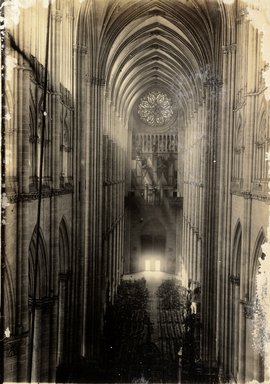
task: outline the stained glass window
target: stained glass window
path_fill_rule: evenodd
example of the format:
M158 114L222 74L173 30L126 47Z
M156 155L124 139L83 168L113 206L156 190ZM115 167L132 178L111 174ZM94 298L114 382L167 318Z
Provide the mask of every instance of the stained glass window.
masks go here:
M146 96L142 97L138 106L138 113L140 117L143 122L150 126L161 126L167 123L172 117L174 112L173 111L171 100L166 94L160 91L156 90L154 91L150 91Z

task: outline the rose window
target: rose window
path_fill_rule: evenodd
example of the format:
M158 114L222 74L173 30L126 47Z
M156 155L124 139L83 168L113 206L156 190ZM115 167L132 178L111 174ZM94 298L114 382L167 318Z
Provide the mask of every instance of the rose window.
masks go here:
M171 118L173 114L173 109L172 105L171 100L168 96L160 91L152 91L148 93L148 95L143 97L140 101L138 108L138 113L142 121L148 125L153 126L161 126L167 123Z

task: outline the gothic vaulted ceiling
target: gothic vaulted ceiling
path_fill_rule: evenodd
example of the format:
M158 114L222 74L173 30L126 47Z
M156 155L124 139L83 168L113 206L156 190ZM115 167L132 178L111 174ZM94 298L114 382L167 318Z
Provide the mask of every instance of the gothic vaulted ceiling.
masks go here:
M92 60L89 64L89 69L91 76L100 78L104 81L112 101L117 111L120 116L127 117L136 101L151 87L166 89L177 101L180 110L184 111L189 107L195 109L203 96L203 83L206 77L215 76L215 43L219 38L218 30L222 16L222 5L218 1L200 0L138 0L90 1L85 0L82 4L78 23L79 27L78 38L79 44L85 45L91 53Z

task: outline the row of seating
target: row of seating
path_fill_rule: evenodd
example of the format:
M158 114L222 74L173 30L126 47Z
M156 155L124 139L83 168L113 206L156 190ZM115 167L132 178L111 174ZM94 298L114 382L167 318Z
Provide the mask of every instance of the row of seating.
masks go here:
M115 376L119 376L119 381L131 382L135 377L139 377L142 372L156 382L164 379L173 381L177 375L178 357L178 352L182 342L184 322L183 317L183 305L179 305L177 310L174 305L170 308L164 306L163 298L156 295L150 297L150 305L148 305L148 312L146 312L146 303L147 291L142 280L136 288L131 282L121 285L120 294L112 311L113 315L110 320L113 332L109 332L109 340L111 341L112 351L108 353L111 360L111 370L113 370ZM151 319L154 323L150 324L150 313L152 314ZM136 302L135 307L129 304ZM137 294L136 299L131 295ZM155 328L154 332L152 332L153 324ZM107 344L107 351L111 345Z
M165 360L175 362L178 358L177 354L181 345L182 341L184 323L183 325L183 314L181 310L177 310L173 309L172 310L164 309L163 310L162 299L159 298L158 313L158 323L159 337L161 341L162 354Z
M147 330L147 324L145 324L146 318L144 311L137 311L133 313L131 318L123 318L119 321L119 317L115 319L116 322L118 318L118 337L117 344L119 345L119 349L115 352L117 352L116 360L121 361L125 361L132 358L137 346L144 342L146 338Z

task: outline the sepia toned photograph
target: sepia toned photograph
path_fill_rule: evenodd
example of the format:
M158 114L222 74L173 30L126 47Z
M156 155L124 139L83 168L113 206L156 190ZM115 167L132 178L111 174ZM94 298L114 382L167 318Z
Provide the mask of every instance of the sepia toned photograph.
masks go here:
M1 0L0 5L1 62L1 272L0 325L0 381L6 383L244 384L270 383L270 27L270 0Z

